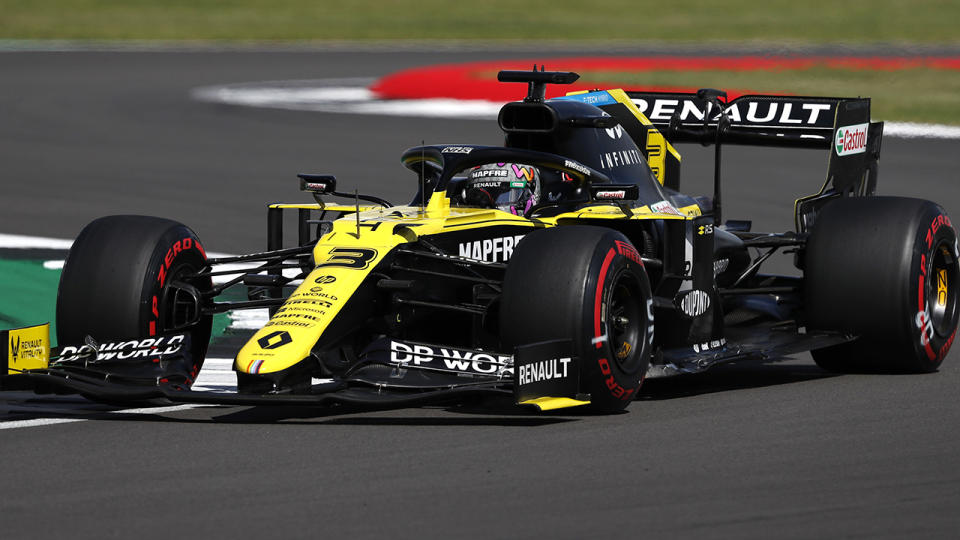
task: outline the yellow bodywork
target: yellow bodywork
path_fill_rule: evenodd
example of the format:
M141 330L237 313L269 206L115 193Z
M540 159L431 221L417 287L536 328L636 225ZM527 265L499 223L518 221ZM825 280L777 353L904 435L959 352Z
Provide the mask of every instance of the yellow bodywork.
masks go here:
M415 241L421 236L485 227L494 224L534 228L555 226L562 219L633 219L684 220L694 209L679 209L683 215L653 212L647 206L633 209L630 218L617 205L599 204L544 219L530 219L493 209L462 208L452 207L446 193L436 192L423 210L418 206L404 206L374 209L362 207L359 216L352 214L334 221L332 231L320 238L313 252L316 266L265 325L242 348L235 359L234 368L241 373L261 374L277 372L291 367L306 358L317 341L368 274L397 246ZM279 208L321 209L317 204L273 205ZM354 210L353 206L333 207L329 205L325 209Z
M519 402L520 405L530 405L535 406L541 411L545 411L587 405L592 402L563 397L541 397L533 399Z
M313 346L368 274L398 245L414 241L421 236L486 226L493 220L498 224L536 227L530 220L497 210L485 209L451 208L445 193L434 193L425 209L409 206L360 210L358 223L356 214L333 221L333 230L319 239L313 253L317 265L266 324L240 350L235 361L235 368L238 372L263 374L287 369L307 357ZM319 205L276 205L282 207L319 209ZM278 337L280 332L286 332L290 338ZM344 206L338 210L351 210L355 208Z
M485 227L494 224L535 228L555 226L566 220L641 220L645 219L682 220L701 215L696 205L674 210L668 204L667 213L656 211L647 206L625 210L618 205L599 203L547 218L530 219L493 209L453 208L445 192L432 193L426 208L407 206L385 208L366 205L276 204L272 208L327 210L354 213L334 221L332 231L320 238L313 252L316 266L266 324L239 350L234 367L238 372L256 374L274 373L291 367L306 358L317 341L368 274L398 245L414 242L421 236ZM650 165L660 183L664 182L664 157L670 152L679 163L680 156L639 110L622 90L609 90L610 96L627 107L649 129L645 146L650 158ZM560 398L543 398L551 400L533 404L545 409L583 404L554 401Z

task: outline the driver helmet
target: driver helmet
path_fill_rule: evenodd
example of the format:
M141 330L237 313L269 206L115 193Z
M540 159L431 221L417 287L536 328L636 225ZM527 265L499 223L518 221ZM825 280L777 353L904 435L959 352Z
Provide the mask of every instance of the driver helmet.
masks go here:
M525 215L540 199L540 174L536 167L517 163L496 163L479 166L471 170L464 186L461 198L466 205L488 208L495 208L517 215Z

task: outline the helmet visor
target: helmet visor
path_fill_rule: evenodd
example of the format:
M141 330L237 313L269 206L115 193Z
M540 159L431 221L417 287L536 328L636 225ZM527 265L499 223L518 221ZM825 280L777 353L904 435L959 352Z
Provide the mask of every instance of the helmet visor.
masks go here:
M526 180L490 180L485 180L472 183L465 189L464 200L468 205L494 208L513 213L522 213L523 208L516 208L520 204L524 204L529 197Z

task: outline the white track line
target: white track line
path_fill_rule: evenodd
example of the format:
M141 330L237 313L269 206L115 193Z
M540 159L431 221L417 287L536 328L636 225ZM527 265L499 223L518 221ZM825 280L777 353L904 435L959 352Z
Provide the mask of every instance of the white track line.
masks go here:
M952 139L960 139L960 126L953 126L934 124L927 124L908 122L885 122L884 129L884 135L889 136L905 138L929 138Z
M72 244L72 240L8 234L0 234L0 249L52 249L69 250ZM268 309L258 309L242 310L226 312L231 321L229 328L236 330L256 330L264 326L269 319ZM256 266L260 263L239 263L222 265L219 270L231 270L241 274ZM43 268L50 270L62 270L65 260L48 260L43 262ZM228 274L214 277L213 282L218 283L225 283L236 276ZM284 275L292 278L300 274L297 268L283 270ZM212 252L207 255L212 258L229 257L234 255ZM293 281L291 285L298 285L300 281Z
M203 407L209 407L215 405L203 404L184 404L172 406L139 408L135 409L124 409L109 411L93 411L86 413L81 410L77 411L81 414L112 414L149 415L186 410ZM0 422L0 430L24 428L69 423L81 422L91 420L88 418L39 418L37 419L21 420Z
M277 81L272 82L197 88L191 92L193 98L202 101L235 105L320 112L337 112L344 113L467 119L495 119L503 103L482 100L435 99L381 100L365 86L339 86L329 81ZM323 86L305 86L312 82Z
M226 358L207 358L194 386L193 390L215 392L236 392L236 377L232 369L232 359ZM76 409L77 414L93 415L106 414L135 415L152 415L204 407L217 406L208 404L182 404L177 405L158 407L150 407L104 411L86 411L82 409ZM0 422L0 430L34 427L87 421L91 418L36 418L32 419ZM43 413L43 409L38 409L38 413Z
M269 313L267 308L259 308L257 309L238 310L229 312L231 320L230 328L237 330L258 330L264 326L269 320Z
M192 98L203 101L235 105L307 111L467 119L495 119L503 103L479 100L438 99L392 100L379 99L366 86L368 79L357 79L353 86L348 86L354 80L346 79L319 80L269 81L197 88L191 92ZM892 137L919 138L960 139L960 126L903 122L885 122L884 134Z
M233 358L206 358L202 369L192 389L200 391L219 392L236 392L236 376L232 369ZM0 249L54 249L69 250L72 244L71 240L7 234L0 234ZM268 321L269 315L267 309L255 309L227 312L231 319L230 329L259 329ZM85 411L79 408L76 414L157 414L210 406L205 404L185 404L166 407L152 407L111 411ZM37 418L35 419L0 422L0 429L10 429L42 426L85 421L89 418ZM44 261L44 267L53 270L62 269L63 260ZM245 264L228 265L239 273L256 264L249 265ZM209 257L226 257L232 255L210 252ZM296 275L298 269L290 269L292 277Z
M84 411L81 409L76 410L78 414L89 414L98 415L102 414L141 415L152 415L204 407L210 407L216 405L204 404L184 404L180 405L157 407L151 407L131 409L123 409L108 411ZM20 420L0 422L0 430L47 426L48 425L82 422L91 420L91 418L38 418L36 419Z
M228 392L236 390L236 377L232 369L232 358L207 358L195 384L194 389L204 391ZM50 249L69 250L72 244L72 240L8 234L0 234L0 249ZM78 414L158 414L208 406L204 404L185 404L166 407L153 407L107 411L87 411L77 410ZM35 419L0 422L0 429L12 429L79 422L89 420L85 418L37 418ZM238 318L242 321L238 328L260 328L267 320L266 310L252 310L258 313L244 313ZM53 270L62 269L63 260L44 261L44 267ZM225 257L230 255L218 253L208 253L212 257ZM234 265L238 271L245 271L247 265Z
M72 240L67 240L32 236L5 234L0 233L0 248L15 249L56 249L69 250L73 242Z
M112 410L108 411L76 409L76 415L91 415L95 418L37 418L24 420L0 421L0 430L36 427L93 420L99 420L98 415L110 414L123 415L151 415L188 410L198 408L219 406L214 404L183 404L168 406ZM233 360L229 358L206 358L202 370L192 388L194 390L215 393L233 393L237 392L236 383L236 376L232 368ZM53 411L46 411L38 406L34 414L63 414L64 405L53 403L57 408ZM312 379L313 384L330 383L333 379ZM29 407L15 411L19 413L30 414Z
M22 420L14 421L0 422L0 430L9 429L14 429L59 424L85 421L87 419L75 418L39 418L41 419Z
M73 240L33 236L0 233L0 249L38 249L69 250L73 244ZM213 252L208 252L207 255L212 258L227 257L231 257L235 255Z
M236 391L236 375L232 368L233 364L233 358L205 358L203 367L192 388L196 390L227 391Z
M72 245L72 240L9 234L0 234L0 249L38 249L69 250ZM261 264L256 262L246 263L224 264L218 268L222 271L233 271L240 274ZM43 268L53 270L59 270L63 268L64 260L48 260L43 262ZM215 276L213 280L216 283L222 283L230 280L236 275L228 275ZM216 252L207 252L209 258L232 257L236 255ZM300 273L297 268L283 270L284 275L288 277L295 277Z

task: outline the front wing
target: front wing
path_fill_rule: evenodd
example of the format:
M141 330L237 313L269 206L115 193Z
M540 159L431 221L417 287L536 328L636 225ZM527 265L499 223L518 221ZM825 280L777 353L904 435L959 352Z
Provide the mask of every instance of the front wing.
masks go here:
M6 374L0 378L0 388L42 392L77 393L98 401L123 402L167 402L250 406L269 405L318 406L345 405L372 408L398 408L459 401L475 396L489 395L512 396L515 404L549 410L590 404L590 396L579 392L581 371L569 339L520 346L510 355L383 339L373 343L361 358L364 366L343 378L315 379L309 389L295 393L283 391L259 394L190 390L190 381L173 376L156 376L157 366L189 364L188 345L167 354L137 356L128 349L120 371L116 367L121 360L104 353L105 342L96 353L87 345L89 355L84 358L80 347L63 347L71 356L50 355L48 324L35 327L0 331L7 364ZM666 350L647 372L648 378L698 372L717 364L739 360L774 360L786 355L850 341L856 336L828 332L800 333L795 328L774 326L729 329L730 342L698 345L694 348Z
M259 394L190 390L191 380L181 375L177 368L190 362L189 336L182 333L149 339L97 343L91 338L86 345L64 347L52 355L49 343L49 324L29 328L0 331L6 351L7 371L0 379L0 389L9 390L31 389L40 393L78 393L94 400L129 403L162 400L173 402L231 405L285 405L322 406L338 404L378 408L396 408L455 401L478 395L512 395L515 403L545 410L589 404L589 398L578 393L580 375L577 358L567 353L571 346L569 341L540 343L533 347L519 347L515 356L383 339L372 343L354 369L341 378L315 379L308 389L296 392L282 391ZM563 373L551 368L551 377L536 377L546 363L563 364ZM25 355L29 355L31 362L24 362Z

